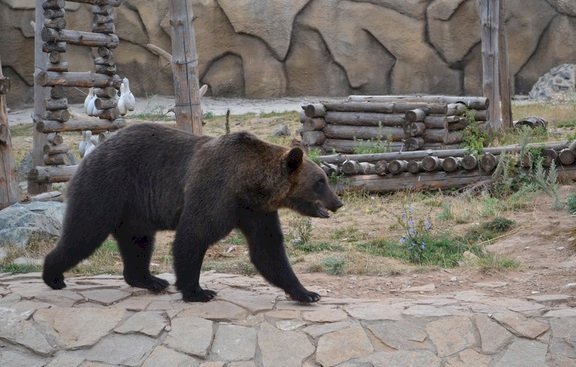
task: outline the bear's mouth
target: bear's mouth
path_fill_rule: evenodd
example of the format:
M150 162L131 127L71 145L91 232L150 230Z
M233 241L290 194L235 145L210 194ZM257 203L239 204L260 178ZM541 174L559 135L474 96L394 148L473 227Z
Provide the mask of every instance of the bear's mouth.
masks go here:
M316 202L315 205L316 207L317 217L324 218L328 218L330 217L330 213L329 212L320 202Z

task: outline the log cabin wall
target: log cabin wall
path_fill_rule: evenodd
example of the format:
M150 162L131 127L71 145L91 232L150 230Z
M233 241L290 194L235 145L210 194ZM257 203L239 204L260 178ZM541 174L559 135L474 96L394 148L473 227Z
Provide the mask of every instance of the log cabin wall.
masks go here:
M476 122L479 128L483 128L488 118L487 114L488 100L482 97L426 96L351 96L341 102L326 102L302 106L303 110L300 116L302 126L300 130L303 145L310 148L317 148L326 153L354 153L364 145L376 144L391 151L408 151L424 149L445 149L458 147L463 142L465 129L472 122Z

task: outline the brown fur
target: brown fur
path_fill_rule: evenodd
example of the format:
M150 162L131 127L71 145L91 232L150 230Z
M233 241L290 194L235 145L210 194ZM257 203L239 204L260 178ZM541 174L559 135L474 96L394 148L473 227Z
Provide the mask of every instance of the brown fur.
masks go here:
M342 204L328 185L326 175L318 166L303 156L301 148L289 149L264 142L249 133L236 133L217 138L195 136L156 124L139 124L122 130L84 159L69 185L67 207L62 235L56 248L46 257L42 279L51 287L57 289L65 287L63 273L87 257L111 234L117 239L124 264L124 278L133 286L159 291L168 286L167 282L151 275L149 268L156 230L176 229L173 249L176 284L186 301L209 301L216 293L199 287L199 277L203 258L208 247L225 236L235 227L246 235L252 262L267 280L286 291L293 299L303 302L314 302L320 298L316 293L307 291L298 281L286 257L277 210L286 206L308 216L328 217L328 210L336 211Z

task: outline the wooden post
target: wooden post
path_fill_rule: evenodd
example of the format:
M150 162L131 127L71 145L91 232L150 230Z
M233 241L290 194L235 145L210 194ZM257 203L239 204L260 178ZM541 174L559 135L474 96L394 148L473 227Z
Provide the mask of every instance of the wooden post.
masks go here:
M500 0L500 5L499 14L500 18L499 22L500 28L499 37L500 55L499 59L500 79L500 91L501 103L502 123L502 127L506 129L511 129L513 125L511 101L512 89L512 80L510 76L510 72L508 52L508 40L505 22L504 1Z
M16 169L14 160L11 152L12 148L6 105L6 94L9 88L9 79L4 77L2 71L1 58L0 61L0 210L10 205L20 201L20 197L16 175Z
M510 83L507 43L504 26L504 18L502 4L502 0L479 0L481 23L482 61L483 69L483 89L484 97L488 98L490 102L489 107L489 126L493 132L504 128L512 127L510 92Z
M43 121L46 109L45 103L49 96L49 89L42 86L36 79L38 75L46 71L46 66L48 62L47 54L43 52L42 48L43 44L41 33L44 22L44 11L41 0L36 1L35 22L35 46L34 99L34 110L33 121L34 125ZM47 141L47 136L34 128L33 133L32 162L32 167L44 166L44 153L43 148ZM50 190L50 185L45 183L39 183L29 179L28 182L28 193L32 195L39 194Z
M192 0L170 0L172 35L172 64L175 92L175 106L176 124L179 129L193 133L193 134L202 135L202 116L200 100L198 73L198 60L193 23L194 15L193 17Z

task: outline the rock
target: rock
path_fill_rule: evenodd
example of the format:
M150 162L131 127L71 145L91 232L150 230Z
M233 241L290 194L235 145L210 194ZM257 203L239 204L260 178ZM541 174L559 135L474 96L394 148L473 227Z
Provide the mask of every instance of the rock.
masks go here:
M365 356L373 352L373 347L363 328L358 325L323 335L319 338L316 354L316 361L323 366L335 366L343 362L351 359Z
M0 308L0 339L5 340L17 345L23 346L32 350L41 355L49 355L57 350L49 343L44 335L38 330L34 326L32 322L28 320L30 314L26 312L24 313L18 313L10 309Z
M163 346L157 346L151 354L145 361L142 366L143 367L171 366L180 367L197 367L199 366L198 362L191 357L185 354L177 352ZM219 367L224 367L224 363ZM218 365L213 366L217 367Z
M154 339L141 335L120 335L112 334L102 340L86 353L86 359L93 361L101 362L113 365L140 366L146 356L153 350L156 343Z
M368 357L360 359L359 361L371 363L370 366L383 366L406 367L420 366L433 367L441 367L441 359L439 358L430 351L396 351L394 352L378 352L373 354Z
M493 366L498 367L536 367L547 366L546 361L547 345L537 341L520 339L513 342L508 348L502 358Z
M218 360L237 361L253 359L256 351L257 334L253 328L233 325L220 325L217 331L212 347L211 352Z
M291 134L290 130L286 124L283 124L278 127L277 127L273 133L273 136L281 137L282 136L290 136Z
M58 202L32 202L27 204L22 204L18 203L8 207L0 211L0 246L12 245L21 248L25 247L31 240L43 238L48 238L52 239L59 236L62 226L65 205Z
M563 64L553 68L547 73L540 77L531 90L529 94L531 98L539 100L546 100L562 98L562 95L567 95L576 92L576 64Z
M131 295L130 293L116 289L96 289L80 292L80 294L90 301L92 301L104 305L110 305L128 297Z
M513 339L513 335L508 330L489 318L487 315L475 315L474 320L480 336L481 348L484 353L493 354L497 353L503 346L508 344Z
M528 318L520 314L512 312L498 312L493 314L493 318L513 333L521 337L532 339L534 339L548 331L550 327L549 327L548 323Z
M8 350L4 351L0 349L0 365L4 366L17 367L40 367L45 366L45 361L38 357L31 354L16 351Z
M474 326L468 317L448 317L440 320L431 322L426 326L426 330L432 342L436 347L438 357L445 357L474 346L476 340Z
M346 307L345 309L352 317L364 320L398 320L402 319L402 313L405 307L404 305L392 305L377 303L366 303L368 304L351 305Z
M457 354L459 355L449 357L445 366L446 367L484 367L490 365L491 358L488 356L479 353L471 349L467 349Z
M117 309L85 308L71 308L53 307L55 308L37 310L34 315L34 320L42 326L48 334L52 336L63 349L74 349L91 346L98 342L101 338L108 334L120 321L124 314L124 310Z
M345 312L340 309L328 309L324 310L314 311L303 312L302 318L307 321L323 323L332 322L342 321L348 318L348 316Z
M133 315L118 327L114 329L114 331L121 334L140 333L153 337L158 337L168 324L164 314L162 312L154 311L142 311L144 312L139 312Z
M165 345L171 348L184 353L201 357L206 357L213 337L213 322L191 315L185 311L171 321L171 328L164 342Z
M527 299L533 301L550 305L560 304L561 303L565 303L573 299L573 296L566 295L562 294L552 294L550 295L536 295L527 297Z
M395 349L408 349L412 350L421 349L433 350L431 343L427 339L427 335L425 330L411 321L405 320L401 320L399 321L384 321L372 324L368 324L367 326L374 335L385 344Z
M305 334L301 332L291 331L283 331L279 330L267 323L263 323L258 334L258 343L262 356L262 365L267 366L300 367L303 361L314 352L314 347L310 342Z
M209 85L212 95L219 96L258 98L293 95L399 94L404 93L482 95L480 31L477 4L470 0L388 0L370 1L298 0L289 2L278 0L248 0L240 2L231 0L194 0L195 27L201 83ZM516 92L527 93L539 76L552 66L574 60L574 28L575 6L572 0L512 0L505 5L511 75L515 82ZM169 0L158 0L153 8L144 0L130 0L128 5L115 9L115 26L122 45L113 51L119 73L133 81L132 90L138 96L155 94L168 95L173 93L172 73L165 61L147 48L147 44L153 44L165 50L171 50ZM29 20L35 18L31 1L4 0L0 8L1 42L5 51L2 60L6 75L12 79L12 88L7 96L10 107L32 103L33 77L26 68L34 63L32 50L34 30ZM66 51L66 60L77 70L90 70L93 66L92 54L85 48L72 48ZM84 21L91 18L90 7L68 6L67 29L85 30ZM84 95L70 88L68 99L72 102L82 102Z
M46 367L77 367L81 365L85 360L83 357L74 356L65 354L60 354L49 363Z

